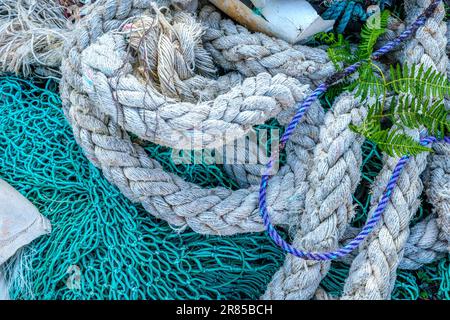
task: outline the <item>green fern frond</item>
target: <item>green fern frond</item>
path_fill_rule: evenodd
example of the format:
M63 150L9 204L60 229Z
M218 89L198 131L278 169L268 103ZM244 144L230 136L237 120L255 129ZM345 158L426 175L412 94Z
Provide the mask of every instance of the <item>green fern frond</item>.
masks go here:
M422 152L430 152L431 149L423 146L408 135L400 132L398 130L392 129L380 130L376 123L380 123L369 119L359 126L349 126L352 130L362 135L367 139L375 143L380 149L382 151L392 157L399 157L405 155L416 155Z
M331 45L335 44L338 41L336 36L334 32L320 32L315 35L314 36L314 40L317 41L322 44Z
M361 99L361 101L365 100L367 97L371 97L375 96L377 97L385 93L385 85L380 77L376 75L371 62L362 65L359 69L359 78L356 82L356 88L355 95Z
M432 149L423 146L418 142L414 140L411 136L400 132L396 130L391 129L389 130L383 130L375 133L369 137L366 137L370 140L376 143L380 149L392 157L398 157L409 154L414 156L422 152L428 152Z
M425 127L429 133L441 139L445 134L445 132L450 130L450 123L448 119L450 116L450 112L446 110L443 100L434 101L402 95L398 98L393 98L391 104L390 113L386 115L394 122L398 121L402 126L410 128L418 128Z
M370 58L374 47L379 37L386 32L386 30L390 13L388 10L384 10L383 12L372 15L363 26L360 34L361 38L361 41L359 45L358 50L357 56L361 59L366 59Z
M383 111L384 107L382 103L379 99L377 99L374 104L368 106L368 112L367 119L378 121L383 117Z
M418 69L414 64L410 69L405 63L402 68L398 63L394 68L391 64L390 71L390 82L388 82L388 89L393 91L398 94L403 93L407 93L417 97L433 97L437 99L443 99L446 95L450 95L450 84L445 75L434 70L430 67L425 70L422 64Z
M351 125L349 125L349 128L356 133L360 134L367 138L368 139L372 136L381 131L381 129L380 122L372 118L366 118L359 126Z
M353 55L349 41L344 38L342 34L338 34L332 43L330 43L328 50L327 48L327 53L330 59L333 63L336 69L338 70L342 69L340 63L350 64L355 62L357 58ZM330 39L334 39L331 36Z

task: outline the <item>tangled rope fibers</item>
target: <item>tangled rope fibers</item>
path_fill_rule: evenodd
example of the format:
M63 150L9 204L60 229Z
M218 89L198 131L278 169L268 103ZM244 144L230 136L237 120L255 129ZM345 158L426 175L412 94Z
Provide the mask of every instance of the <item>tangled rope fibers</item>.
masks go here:
M93 80L89 75L90 69L84 67L89 66L102 69L97 63L101 60L103 49L97 53L98 45L105 46L104 48L109 50L114 46L120 49L123 42L120 37L115 37L118 39L112 41L106 40L110 35L98 38L102 32L107 32L114 26L125 18L128 11L138 14L138 12L133 11L132 8L140 10L147 8L151 4L145 0L136 0L132 2L125 2L114 0L107 0L103 7L103 2L98 4L98 6L92 7L94 10L92 17L87 18L82 24L80 21L79 30L85 28L87 32L78 32L74 33L82 36L76 40L75 38L73 44L69 44L65 47L70 50L70 54L64 54L63 56L71 58L63 60L62 67L63 72L63 77L61 81L61 95L66 116L71 115L69 120L74 131L75 137L83 148L87 156L94 164L99 165L99 160L103 171L103 173L109 181L118 185L123 194L127 196L134 201L144 199L144 206L148 212L157 216L165 220L167 213L167 205L163 208L161 200L160 194L164 196L171 192L177 193L166 197L167 204L171 205L180 206L175 208L175 214L188 217L198 210L208 210L208 206L219 200L215 195L221 197L229 195L234 191L218 188L213 191L212 186L220 187L222 183L217 183L213 186L208 183L199 183L208 188L201 190L197 187L192 187L194 192L190 194L183 191L183 187L179 190L179 186L185 186L187 183L183 178L176 175L170 175L170 179L176 184L169 184L167 180L169 176L161 171L162 168L167 169L164 162L153 162L158 160L148 158L148 153L154 146L150 143L145 146L138 138L148 140L143 136L141 132L129 129L133 132L131 136L121 130L127 128L118 128L124 124L118 119L106 119L100 114L95 112L98 104L96 100L95 96L91 96L91 89L80 86L81 79ZM436 224L436 220L431 220L428 217L413 227L414 230L419 231L419 235L414 235L411 232L411 244L417 244L416 251L410 251L415 247L404 248L414 255L407 256L405 252L405 262L399 261L403 255L403 248L405 237L409 232L409 226L405 227L401 226L401 234L403 237L401 241L390 241L398 246L390 248L389 244L383 247L389 247L387 253L381 252L378 254L380 263L383 267L385 272L380 273L385 277L376 283L380 283L380 291L373 290L374 294L367 294L366 297L373 296L377 293L379 297L387 298L391 296L391 292L395 285L396 271L398 265L400 268L413 269L417 268L424 263L429 263L443 257L443 250L445 250L445 245L439 242ZM343 223L337 224L330 223L329 228L337 227L339 235L343 235L344 229L350 222L350 218L354 216L355 211L352 204L352 195L357 189L359 180L362 174L359 169L363 164L363 153L361 148L364 149L363 140L355 137L355 142L350 149L339 148L346 153L340 155L347 159L346 163L348 168L353 168L353 170L349 170L346 178L348 183L345 183L345 201L340 206L336 212L329 210L326 212L336 218ZM292 296L290 290L295 288L289 285L289 283L296 283L302 287L298 287L298 289L304 288L304 294L299 293L298 298L309 298L311 297L330 268L331 262L321 270L327 270L324 272L318 269L318 264L304 270L305 276L300 273L295 273L294 278L298 278L298 281L292 281L289 273L289 269L282 268L273 278L282 280L278 287L280 292L284 292L288 296ZM213 9L205 6L200 13L201 21L205 22L209 26L207 30L210 31L203 38L206 50L213 50L215 47L217 50L212 53L214 57L225 64L224 67L228 69L232 69L238 64L227 64L225 59L220 59L226 55L228 48L220 47L220 41L217 41L217 34L221 37L227 36L227 28L235 25L231 22L226 22L226 24L216 24L221 18L217 14L207 14ZM299 67L299 70L308 70L312 72L314 68L304 68L311 62L315 65L320 65L319 61L323 55L324 51L316 50L312 50L311 48L303 47L298 51L296 46L292 52L283 42L278 45L286 48L285 52L299 53L301 51L306 53L307 55L312 54L310 58L302 55L298 57L294 64ZM351 96L343 94L333 107L332 112L328 112L325 119L324 130L320 130L321 136L326 137L329 130L327 123L331 122L332 127L340 121L333 121L334 117L337 119L348 112L348 107L343 109L342 104L348 99L352 100ZM85 267L81 267L77 264L72 264L67 269L66 274L69 274L68 279L61 283L71 290L81 290L82 286L82 278L85 277ZM267 68L268 73L263 73L258 64L247 64L252 60L245 60L240 64L248 65L247 71L256 70L258 79L263 80L273 77L273 84L278 83L280 79L274 79L279 75L274 75L275 70L265 65L262 69ZM424 234L424 225L429 225L433 234L433 238L437 246L430 247L431 250L424 252L425 256L418 254L425 248L422 248L423 242L418 243L420 238L420 234ZM414 166L412 171L408 171L408 175L412 177L414 181L418 180L417 188L411 188L411 194L414 194L414 199L418 198L422 192L422 188L418 179L419 173L414 176L414 172L419 172L423 171L426 165L426 161L422 161ZM306 124L311 125L311 130L313 141L317 143L320 141L316 141L318 125L320 123L323 113L319 112L309 121L311 121L298 128L304 128ZM288 83L283 81L284 84L291 85L289 89L293 94L292 98L297 102L303 99L303 95L296 88L300 89L297 82L300 79L291 79ZM111 270L117 273L135 265L127 259L125 263L123 258L119 259L120 263L111 263L116 267ZM413 203L408 202L408 207L404 209L412 214L408 218L408 225L414 210L415 212L421 203L417 200ZM352 116L351 121L357 124L364 115L365 109L360 107L360 111L356 110ZM293 165L296 170L292 173L298 173L298 177L297 181L299 186L306 187L307 183L302 180L304 176L303 171L298 171L299 165ZM322 144L317 144L316 151L320 152L321 150L328 151L332 154L333 150L328 150L328 146L327 141L322 139ZM313 207L315 209L309 210L305 218L306 219L310 216L315 219L314 211L316 210L316 203L310 203L305 208ZM313 83L322 82L321 77L316 77L313 80L312 73L307 72L305 81L306 79L307 83L310 79ZM32 269L26 262L30 255L25 253L20 265L24 267L23 270ZM219 221L223 220L212 219L211 211L207 211L200 217L207 218L204 222ZM350 273L349 278L362 280L357 283L363 283L366 277L355 278L354 265L353 261ZM443 9L442 5L436 13L436 22L441 25ZM320 288L316 293L316 298L326 298L330 295ZM242 213L242 207L238 207L234 213L238 215L228 217L231 219L224 219L223 221L233 222L234 217L239 217L239 211ZM140 287L134 282L130 284L128 283L124 286L133 291L137 291ZM166 220L178 227L178 231L180 231L179 227L183 226L183 221L175 219L176 220ZM382 172L383 177L390 167L386 167L385 159L383 159L383 168L377 176L377 181ZM305 192L304 188L290 187L286 188L286 184L283 185L284 189L293 189L301 195ZM326 242L336 242L338 234L333 234L324 240ZM109 241L106 244L106 252L114 251L115 245ZM288 126L281 144L285 142L285 137L289 136L292 124ZM142 94L145 91L141 89L141 85L137 83L135 87L136 93ZM344 139L347 133L353 137L349 130L344 128L344 130L339 132ZM384 253L389 261L389 266L385 268L382 259ZM103 88L103 92L108 93L110 90L101 83L95 85ZM354 261L361 261L360 257L364 257L366 251L358 253L358 258ZM344 296L349 292L348 278L345 285ZM309 225L303 229L313 231L316 227L313 225ZM86 72L87 78L78 72L80 71L79 65L83 65L82 72ZM253 168L245 168L249 173L248 177L254 180L251 176ZM301 208L302 197L291 199L297 201ZM200 193L208 197L200 201L198 196ZM140 248L140 243L135 242L131 242L131 246L135 246ZM223 214L223 210L216 210L215 213L218 213L217 218ZM396 233L386 239L399 237L400 233ZM219 30L215 34L216 26L225 27L223 30ZM290 270L295 270L304 269L300 264L299 268L294 266ZM101 20L104 28L98 28L97 23ZM153 284L154 278L144 287L147 288ZM238 29L242 36L247 32L243 29ZM432 61L439 61L436 55L432 55ZM307 203L310 202L312 194L308 193L309 197L306 198ZM414 5L419 8L424 6L422 2ZM179 260L176 258L174 266L178 268ZM30 281L26 281L27 289L31 288ZM80 92L84 92L86 89L90 99L86 94L79 95ZM126 106L130 101L126 99L122 101ZM192 230L200 231L194 227L198 225L193 223ZM23 288L22 282L18 281L17 286ZM101 70L107 76L109 69ZM311 149L311 145L304 145L303 148ZM395 211L389 211L395 216L399 214ZM446 44L441 40L439 48ZM245 83L249 84L252 80L247 78ZM155 158L160 159L160 154L158 151ZM218 208L223 207L229 208L227 205L219 205ZM90 249L93 245L85 246L86 250ZM184 176L185 180L192 180L188 176ZM230 230L229 234L234 234L236 230ZM292 165L288 156L285 160ZM320 187L313 189L320 193ZM208 45L208 41L213 44L214 48ZM208 168L204 167L200 170L208 171ZM254 210L254 205L252 201L252 206L249 210ZM24 276L19 279L29 279L29 277ZM342 118L345 124L349 119ZM153 267L152 261L146 261ZM230 177L237 178L238 176L234 177L234 171ZM352 103L351 108L358 107ZM28 134L28 129L34 126L30 126L25 130ZM388 182L382 182L381 185L384 186ZM257 232L260 230L259 227L253 231ZM312 281L301 281L307 278ZM262 59L257 63L265 63ZM287 191L278 193L285 195ZM161 270L161 266L157 266L157 270ZM103 224L108 225L108 220L106 224L103 218ZM443 36L437 38L446 40ZM127 6L128 9L124 11L124 6ZM415 261L414 254L419 260ZM81 48L75 44L82 44ZM336 75L330 79L337 79ZM302 151L302 147L295 150ZM409 192L407 188L402 192ZM213 197L207 195L215 193ZM118 20L113 19L115 14ZM87 232L78 232L83 235ZM84 36L89 35L89 40ZM110 56L109 54L103 55L105 57ZM328 191L323 189L326 195ZM374 192L374 198L378 198ZM371 205L372 207L374 202L372 199ZM344 216L346 212L351 214ZM109 23L114 21L113 26ZM237 227L242 225L238 222ZM107 94L101 96L106 98ZM284 100L279 102L287 103ZM249 214L255 211L248 211ZM175 261L171 259L170 262L172 263ZM383 289L388 288L389 292ZM444 28L441 33L445 33ZM240 35L238 39L243 39ZM126 126L130 122L125 122ZM298 136L303 137L303 133ZM130 183L127 183L128 179L130 179ZM185 200L188 200L188 204L186 204ZM275 202L279 205L279 200ZM285 208L290 208L293 206L288 206ZM194 223L196 219L191 219ZM325 222L323 226L328 226ZM408 264L413 266L408 268ZM190 286L192 281L188 281ZM97 30L92 33L91 30ZM248 36L244 39L250 39ZM258 38L253 40L262 40ZM192 181L196 183L201 181ZM366 203L365 201L361 199L362 202ZM102 257L107 256L105 253ZM89 43L90 47L86 47ZM258 84L257 88L261 88ZM305 159L310 157L302 157ZM290 255L287 260L292 257ZM344 259L348 263L348 259ZM276 276L280 273L280 277ZM269 287L273 287L269 283ZM266 292L270 292L269 288ZM325 70L332 71L326 68ZM321 109L316 106L316 109ZM409 188L409 185L404 185ZM315 249L311 247L312 250L317 250ZM322 64L326 62L325 59ZM108 105L115 105L113 103ZM222 234L220 232L215 234ZM67 69L70 65L71 68ZM150 141L156 142L151 139ZM382 218L386 221L385 217ZM296 234L294 241L297 237ZM424 238L423 240L428 243ZM93 22L92 26L90 22ZM332 81L326 81L331 83ZM71 104L69 103L69 97ZM213 184L213 181L209 181ZM251 199L253 199L253 193ZM395 227L393 230L397 230ZM302 261L297 259L296 261Z
M355 249L371 232L380 218L390 198L392 191L396 184L402 170L410 156L406 155L400 159L387 186L382 198L374 214L369 220L357 237L344 247L334 251L326 252L310 252L297 249L285 241L276 231L270 220L266 202L266 192L269 179L269 172L273 165L274 160L273 155L266 166L267 169L261 180L259 196L260 211L266 228L273 241L289 253L301 258L313 260L330 260L345 256ZM341 73L337 73L329 78L317 88L310 95L303 103L299 103L297 111L294 117L293 117L281 139L281 149L283 148L294 130L304 115L315 100L321 95L326 92L330 85L346 76L353 74L361 64L363 62L358 62L344 69ZM432 14L440 2L439 0L434 0L423 14L418 17L417 20L395 39L389 42L372 54L371 58L376 60L396 47L415 33L418 28L424 25L426 21ZM434 137L429 137L421 141L421 145L426 145L436 141ZM450 137L445 137L445 142L450 143Z
M34 203L44 215L51 219L54 226L53 233L34 242L23 255L23 273L27 283L16 279L10 291L12 298L31 299L100 299L217 298L221 299L242 298L257 298L264 290L272 275L280 266L285 256L262 233L229 237L207 237L191 232L177 234L166 224L145 213L143 208L133 205L103 178L97 169L90 165L73 139L60 107L60 102L52 82L38 83L4 75L0 80L0 147L4 154L0 159L0 175ZM436 264L424 267L416 271L399 271L393 299L450 299L450 261L445 259ZM217 166L175 166L169 159L170 151L154 145L146 148L150 155L158 159L167 169L204 186L213 185L234 186L234 182L225 177ZM372 144L366 142L363 146L363 181L354 196L359 208L355 223L365 219L370 203L369 188L380 168L381 156ZM349 266L336 261L321 285L332 295L340 295ZM77 266L80 272L80 287L67 288L67 283ZM428 215L428 209L423 207L420 216ZM140 238L137 246L125 247ZM119 268L120 264L129 266Z
M49 81L42 89L32 82L13 77L0 77L0 147L3 154L0 160L0 175L34 203L43 214L52 221L53 231L50 236L40 238L27 250L23 263L28 284L25 288L17 280L11 291L11 298L32 299L186 299L257 298L282 261L282 253L274 247L263 233L228 237L204 236L191 232L176 233L165 223L145 213L144 209L131 203L103 178L98 169L89 163L74 140L61 108L59 97ZM194 180L213 181L212 177L217 176L216 182L221 183L220 173L212 168L206 172L197 166L193 172L186 168L183 175ZM66 286L67 282L78 270L80 274L80 286ZM156 147L149 147L149 153L158 154L167 163L169 155L158 151Z

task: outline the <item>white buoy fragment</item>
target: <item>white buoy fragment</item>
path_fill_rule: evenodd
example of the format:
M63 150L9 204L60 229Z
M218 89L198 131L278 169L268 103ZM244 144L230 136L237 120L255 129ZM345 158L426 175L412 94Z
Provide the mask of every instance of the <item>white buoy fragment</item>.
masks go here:
M28 244L39 236L50 233L51 227L50 221L40 214L36 207L11 186L0 178L0 265L13 256L18 249Z

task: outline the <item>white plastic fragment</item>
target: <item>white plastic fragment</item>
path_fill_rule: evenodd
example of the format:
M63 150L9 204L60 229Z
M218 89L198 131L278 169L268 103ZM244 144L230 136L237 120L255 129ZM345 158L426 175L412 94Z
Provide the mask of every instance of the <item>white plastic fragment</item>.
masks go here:
M244 25L252 31L263 32L269 35L280 38L290 43L294 43L305 42L317 33L329 31L333 27L335 20L324 20L319 16L314 8L306 0L250 0L259 11L260 15L254 12L246 5L242 1L236 0L209 0L217 7L239 23Z
M51 231L50 221L40 214L36 207L11 186L0 178L0 266L8 259L13 256L18 249L26 245L38 237Z

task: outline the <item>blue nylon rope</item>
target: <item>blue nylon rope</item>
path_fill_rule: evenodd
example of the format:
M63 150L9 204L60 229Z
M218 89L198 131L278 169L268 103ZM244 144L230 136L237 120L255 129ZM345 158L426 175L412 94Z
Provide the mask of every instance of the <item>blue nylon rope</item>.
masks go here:
M340 20L335 30L339 33L343 33L351 19L358 19L364 22L370 16L364 9L361 3L353 1L334 1L328 9L322 14L322 18L328 20Z
M409 154L401 157L395 169L379 203L372 217L367 220L366 224L362 230L352 241L342 248L333 251L325 252L311 252L298 249L285 241L272 225L266 202L266 191L270 173L276 157L285 146L297 125L314 101L328 89L332 84L341 79L356 72L363 62L368 60L364 60L354 64L339 72L331 76L314 90L308 98L304 100L293 117L281 139L279 151L272 154L266 166L266 170L262 176L259 194L259 206L264 225L269 235L275 243L287 252L302 259L313 260L330 260L347 255L359 245L370 233L376 224L380 219L385 209L402 170L410 157ZM442 0L435 0L430 5L417 19L416 21L397 37L372 54L371 59L376 60L399 45L403 41L407 39L416 32L418 28L424 25L428 17L432 15L439 4ZM437 140L433 137L426 137L419 142L425 146ZM450 137L445 137L444 141L450 144Z

